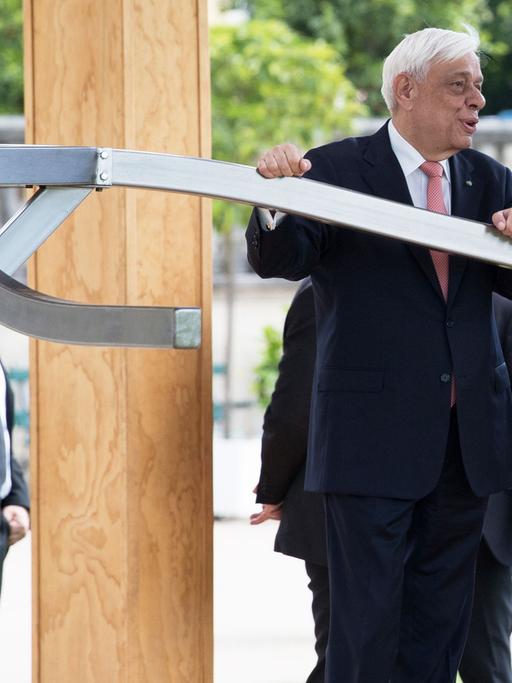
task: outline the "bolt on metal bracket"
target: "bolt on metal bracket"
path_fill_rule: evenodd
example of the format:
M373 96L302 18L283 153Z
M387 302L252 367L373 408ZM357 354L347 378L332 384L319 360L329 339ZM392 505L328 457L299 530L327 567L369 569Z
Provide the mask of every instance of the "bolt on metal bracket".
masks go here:
M97 187L110 187L112 183L112 150L108 148L99 148L97 154L97 159L96 176L95 178Z

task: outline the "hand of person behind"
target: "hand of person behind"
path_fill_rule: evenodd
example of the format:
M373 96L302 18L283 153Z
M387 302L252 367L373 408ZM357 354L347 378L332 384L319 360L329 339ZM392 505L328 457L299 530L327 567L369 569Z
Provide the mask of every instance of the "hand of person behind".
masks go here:
M260 174L267 179L286 176L289 177L293 176L300 177L306 172L311 169L311 162L304 158L304 154L292 143L285 143L276 146L269 150L263 153L258 162L257 169Z
M282 503L278 504L262 504L262 508L261 512L252 514L250 517L250 525L257 525L262 523L270 519L279 520L281 519L281 509Z
M282 503L278 504L262 504L262 508L261 512L252 514L250 517L250 525L257 525L262 523L270 519L281 520L281 509ZM253 489L253 493L257 494L258 484Z
M15 505L6 505L2 511L9 524L10 530L8 544L12 545L26 536L30 526L30 519L28 511L23 507Z

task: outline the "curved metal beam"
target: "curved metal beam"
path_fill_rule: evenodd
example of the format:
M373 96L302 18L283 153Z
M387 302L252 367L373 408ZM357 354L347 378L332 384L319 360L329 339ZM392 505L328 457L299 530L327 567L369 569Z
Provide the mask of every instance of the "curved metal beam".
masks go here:
M200 310L194 309L95 306L56 299L28 289L8 276L47 238L93 189L103 189L113 186L154 189L207 196L260 206L268 206L332 224L369 232L512 267L512 242L492 227L478 222L442 215L306 179L288 178L265 180L251 167L211 160L162 154L103 148L0 145L0 186L37 185L42 187L23 209L0 230L0 322L26 334L56 341L103 345L193 348L200 343Z
M491 226L482 223L436 213L307 179L289 178L265 179L252 167L211 160L113 149L112 185L174 191L231 200L258 206L265 206L319 220L325 222L402 240L421 245L512 267L512 241Z
M3 325L27 335L56 342L102 346L174 348L196 348L200 345L201 323L200 309L151 307L90 305L51 297L26 287L0 270L0 318Z
M253 167L193 157L105 148L0 145L0 186L25 185L86 187L100 189L114 186L173 191L230 200L257 206L268 206L333 224L361 230L512 267L512 242L488 225L464 219L442 215L383 199L306 179L282 178L270 181L261 177Z

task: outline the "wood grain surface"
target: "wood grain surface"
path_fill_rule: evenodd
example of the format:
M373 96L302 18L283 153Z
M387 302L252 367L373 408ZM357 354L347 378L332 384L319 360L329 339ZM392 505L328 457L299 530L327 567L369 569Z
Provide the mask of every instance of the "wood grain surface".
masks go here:
M212 679L212 557L210 300L211 296L210 209L208 201L176 194L114 189L93 194L38 252L31 264L31 285L52 295L94 303L201 306L203 313L203 347L198 351L101 349L34 342L31 348L31 472L34 537L34 681L42 683L210 683ZM26 139L27 143L104 146L210 156L209 87L206 0L26 0L25 5Z

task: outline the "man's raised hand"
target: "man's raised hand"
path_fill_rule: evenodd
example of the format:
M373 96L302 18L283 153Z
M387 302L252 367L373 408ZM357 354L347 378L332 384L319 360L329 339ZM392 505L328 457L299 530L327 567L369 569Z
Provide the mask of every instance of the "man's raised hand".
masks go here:
M492 217L492 221L495 227L508 237L512 237L512 209L508 208L498 212L494 213Z
M264 178L288 177L295 176L299 177L311 169L311 162L305 158L302 152L293 143L285 143L276 146L264 153L258 161L257 170Z

